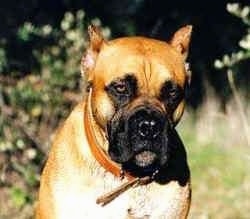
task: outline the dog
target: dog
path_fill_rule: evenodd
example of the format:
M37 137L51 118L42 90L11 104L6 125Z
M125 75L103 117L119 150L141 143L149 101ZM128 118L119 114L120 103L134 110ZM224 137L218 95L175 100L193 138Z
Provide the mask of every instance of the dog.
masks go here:
M175 129L183 113L185 104L185 91L188 79L185 63L188 52L192 30L192 26L188 25L177 30L168 42L142 37L127 37L106 41L96 26L90 26L88 30L90 41L81 63L81 70L88 83L87 90L84 100L77 105L57 132L44 169L41 178L38 202L36 212L36 219L83 219L105 218L110 219L141 218L161 219L172 218L187 218L191 200L191 192L190 173L184 146Z

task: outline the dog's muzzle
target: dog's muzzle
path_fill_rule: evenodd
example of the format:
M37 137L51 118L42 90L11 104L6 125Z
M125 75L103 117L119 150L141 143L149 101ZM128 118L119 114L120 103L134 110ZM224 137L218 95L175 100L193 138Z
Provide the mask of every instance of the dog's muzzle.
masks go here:
M168 161L168 131L170 126L165 113L161 111L156 107L149 105L140 105L126 112L118 113L119 116L115 116L108 126L109 148L109 152L111 159L118 163L122 164L123 168L138 175L149 175L161 166L163 166Z

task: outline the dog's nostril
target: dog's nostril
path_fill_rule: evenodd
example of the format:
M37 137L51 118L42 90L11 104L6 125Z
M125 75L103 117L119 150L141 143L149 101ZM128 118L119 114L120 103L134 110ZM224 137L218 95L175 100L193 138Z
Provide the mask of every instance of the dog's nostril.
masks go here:
M159 123L156 120L152 119L150 120L144 120L140 122L139 121L138 127L138 131L141 137L148 138L153 138L157 137L160 133L161 128L160 127Z
M144 137L148 135L150 131L149 125L149 121L141 121L138 126L138 130L140 135Z

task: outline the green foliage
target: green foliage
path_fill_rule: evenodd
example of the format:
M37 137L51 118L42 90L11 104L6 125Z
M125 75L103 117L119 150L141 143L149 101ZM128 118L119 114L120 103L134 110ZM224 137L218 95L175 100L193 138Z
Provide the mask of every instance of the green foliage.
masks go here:
M241 19L243 23L247 25L247 32L239 42L240 47L238 51L233 53L229 55L227 54L223 56L221 60L217 59L214 64L216 68L220 69L226 67L226 68L230 68L235 67L238 63L242 61L250 58L250 6L246 6L242 7L237 3L230 3L228 4L227 5L227 9L229 13Z
M32 54L35 58L40 68L36 69L29 73L26 73L25 77L10 77L5 74L0 74L0 152L4 152L4 158L11 161L6 164L1 162L0 156L0 169L11 170L3 173L8 175L4 179L0 178L0 184L12 187L10 196L16 206L21 207L28 201L33 199L32 190L37 187L39 180L39 173L50 143L51 135L58 124L61 118L66 117L70 110L72 105L82 98L81 84L80 63L81 58L88 44L87 27L87 22L85 18L85 13L82 9L74 13L66 12L58 28L50 25L37 26L29 22L25 22L17 31L17 37L21 42L26 43L33 42L34 39L42 41L46 40L48 44L40 49L36 48L32 49ZM4 48L0 47L0 73L7 64ZM9 180L11 174L17 174L18 179L24 183L20 188L16 188L15 181ZM100 28L105 37L109 37L110 33L109 28ZM90 22L98 26L102 26L100 20L96 18ZM8 75L13 75L11 71Z
M17 207L21 207L25 205L29 200L28 194L21 189L16 187L12 187L12 189L10 191L10 195L12 199L12 200Z
M0 43L0 72L2 72L5 68L7 64L6 54L5 50L1 45Z

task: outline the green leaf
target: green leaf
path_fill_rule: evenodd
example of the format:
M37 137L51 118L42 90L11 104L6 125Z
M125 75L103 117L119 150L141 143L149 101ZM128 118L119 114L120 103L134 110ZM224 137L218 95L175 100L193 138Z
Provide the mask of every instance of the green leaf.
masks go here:
M10 191L10 195L13 202L15 206L20 207L24 206L28 200L28 196L26 192L21 189L16 187L12 187Z

